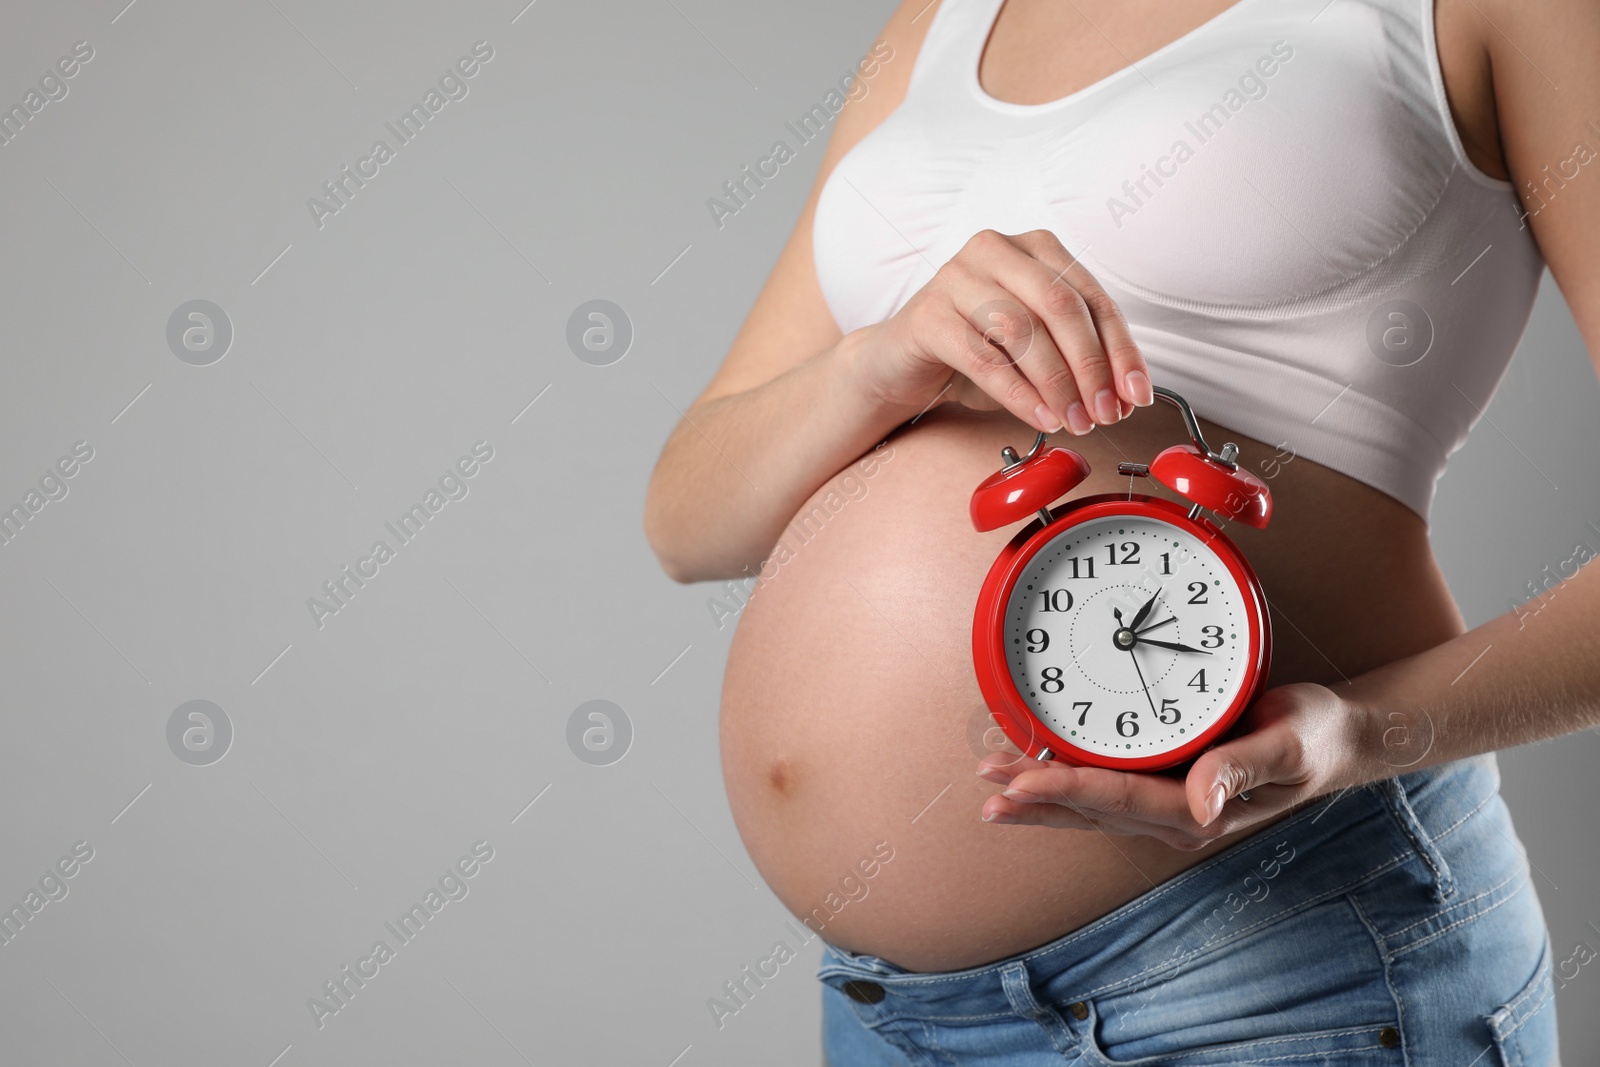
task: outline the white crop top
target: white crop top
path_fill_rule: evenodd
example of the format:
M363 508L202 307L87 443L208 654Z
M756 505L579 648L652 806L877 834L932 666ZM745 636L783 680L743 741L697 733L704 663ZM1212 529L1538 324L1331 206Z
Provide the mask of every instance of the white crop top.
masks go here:
M1437 59L1431 0L1245 0L1143 60L1067 97L1034 106L998 101L978 84L978 59L1003 0L942 0L916 56L904 102L843 157L821 190L813 227L815 266L824 297L843 332L888 318L979 230L1050 230L1090 269L1123 309L1157 383L1178 390L1201 416L1344 473L1396 498L1427 520L1437 478L1489 401L1526 326L1544 264L1509 182L1490 178L1466 160L1448 109Z

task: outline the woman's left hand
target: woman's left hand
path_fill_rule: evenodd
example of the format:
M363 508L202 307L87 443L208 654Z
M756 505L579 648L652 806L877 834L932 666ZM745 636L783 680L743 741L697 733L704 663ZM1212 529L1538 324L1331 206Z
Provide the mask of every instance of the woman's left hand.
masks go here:
M1361 751L1367 710L1319 684L1296 683L1267 690L1246 712L1228 740L1205 751L1193 763L1184 778L1039 761L1012 753L996 753L983 758L977 774L1007 788L983 804L984 821L1099 830L1112 834L1152 836L1182 851L1197 851L1222 836L1251 826L1306 800L1384 776L1387 772Z

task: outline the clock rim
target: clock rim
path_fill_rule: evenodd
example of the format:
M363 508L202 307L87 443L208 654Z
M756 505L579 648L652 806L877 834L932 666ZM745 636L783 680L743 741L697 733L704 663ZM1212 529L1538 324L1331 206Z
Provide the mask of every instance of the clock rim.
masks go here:
M1199 754L1232 726L1264 688L1270 663L1271 641L1270 617L1261 583L1244 555L1219 527L1203 516L1191 519L1183 506L1156 496L1110 493L1084 497L1062 506L1048 525L1036 518L1015 535L995 560L980 590L973 623L973 656L978 682L992 715L1013 743L1031 757L1048 748L1054 758L1071 764L1129 771L1154 771L1176 766ZM1021 694L1005 660L1004 615L1013 590L1027 564L1050 542L1073 527L1095 519L1117 515L1160 519L1184 530L1211 547L1244 592L1245 611L1250 622L1250 644L1243 666L1246 676L1231 703L1206 730L1177 748L1145 756L1117 757L1083 749L1053 732L1033 711Z

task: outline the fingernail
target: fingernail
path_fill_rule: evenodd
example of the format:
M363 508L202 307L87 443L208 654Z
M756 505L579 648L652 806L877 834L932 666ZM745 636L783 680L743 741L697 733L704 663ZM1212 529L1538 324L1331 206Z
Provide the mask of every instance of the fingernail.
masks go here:
M1017 822L1016 816L1006 813L992 813L982 817L983 821L1002 824L1013 824Z
M1143 406L1153 403L1153 394L1150 380L1144 372L1139 370L1131 370L1124 377L1124 387L1128 394L1135 404Z
M1046 432L1058 432L1062 427L1060 421L1047 405L1040 403L1034 414L1036 424Z
M1075 435L1081 435L1089 433L1093 428L1093 424L1089 417L1083 404L1075 399L1069 407L1067 413L1067 425Z
M1096 394L1095 403L1098 421L1104 426L1118 421L1118 406L1114 393L1109 389L1102 389Z
M1037 803L1042 800L1042 796L1030 792L1021 790L1008 788L1004 790L1002 795L1019 803Z
M1216 819L1226 801L1226 789L1221 783L1214 787L1207 800L1205 825L1208 825Z

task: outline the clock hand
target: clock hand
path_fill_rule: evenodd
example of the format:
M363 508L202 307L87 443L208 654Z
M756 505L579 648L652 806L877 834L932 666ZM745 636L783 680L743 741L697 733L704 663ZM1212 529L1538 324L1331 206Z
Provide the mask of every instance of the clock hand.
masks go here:
M1148 685L1143 678L1142 674L1142 670L1139 666L1137 657L1134 653L1134 649L1131 646L1128 650L1136 668L1137 673L1153 715L1156 715L1153 699L1148 691Z
M1137 631L1138 634L1146 633L1154 629L1171 622L1175 621L1175 617L1169 617L1159 622L1144 627L1143 630Z
M1147 617L1161 595L1161 590L1159 586L1156 592L1136 613L1131 623L1127 624L1129 628L1137 631Z
M1159 641L1152 639L1140 638L1138 642L1177 651L1186 652L1192 652L1209 655L1211 652L1182 644Z

